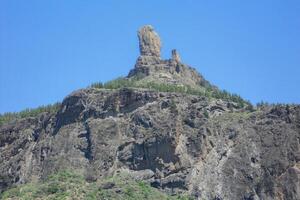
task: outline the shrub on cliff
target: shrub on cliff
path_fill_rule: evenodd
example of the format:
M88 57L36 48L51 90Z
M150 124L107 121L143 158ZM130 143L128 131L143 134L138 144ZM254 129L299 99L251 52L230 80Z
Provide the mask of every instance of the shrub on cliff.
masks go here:
M10 112L2 114L0 114L0 125L1 125L10 121L12 121L18 119L30 117L34 117L40 114L41 113L45 112L49 113L53 113L57 112L60 106L60 103L54 103L56 104L52 104L44 106L40 106L36 108L30 109L26 109L22 111L18 112Z
M126 174L120 174L116 176L108 178L105 178L96 182L89 183L85 181L84 177L68 170L66 170L51 175L43 181L33 184L25 184L15 188L8 190L2 194L1 199L72 199L85 199L89 200L104 199L128 199L132 200L137 199L137 200L144 199L153 199L170 200L174 199L181 200L188 200L189 198L185 196L170 196L161 192L157 189L152 187L148 184L140 181L135 181L133 178Z

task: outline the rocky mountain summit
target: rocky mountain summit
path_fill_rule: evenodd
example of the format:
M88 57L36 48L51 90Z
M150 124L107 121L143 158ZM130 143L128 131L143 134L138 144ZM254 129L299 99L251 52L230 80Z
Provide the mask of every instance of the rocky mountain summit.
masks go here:
M209 82L204 79L195 69L188 66L182 63L179 54L176 50L172 50L172 55L171 59L165 60L161 60L161 43L160 39L158 35L154 30L152 26L148 25L141 28L138 32L139 43L140 49L140 54L141 54L138 58L134 69L130 71L128 77L133 77L137 76L143 78L143 81L152 81L173 84L178 84L194 86L210 86Z
M142 181L169 195L185 194L194 199L221 200L295 200L300 199L300 105L267 105L251 108L246 103L239 105L233 96L220 95L219 90L208 82L194 69L182 63L176 50L172 50L172 59L162 60L160 55L161 43L160 38L151 26L144 26L139 31L140 55L134 68L118 87L111 87L112 83L76 91L66 97L55 112L44 112L33 116L8 121L0 125L0 190L5 198L17 199L14 194L3 192L12 187L42 181L52 174L65 170L71 170L85 177L88 182L97 182L110 177L117 177L126 174L137 181ZM120 194L129 192L118 188L112 183L101 187Z

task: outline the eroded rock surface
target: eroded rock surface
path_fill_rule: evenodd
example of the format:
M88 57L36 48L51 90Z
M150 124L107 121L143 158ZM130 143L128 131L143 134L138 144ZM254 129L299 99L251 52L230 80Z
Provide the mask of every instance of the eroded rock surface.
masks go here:
M169 193L178 193L187 192L197 199L299 199L299 175L300 154L299 150L300 130L300 106L275 106L252 112L233 108L230 102L183 94L165 93L143 90L122 89L117 91L113 91L97 89L87 89L74 92L63 101L60 111L55 115L42 114L36 118L25 119L13 124L6 124L0 128L0 143L1 153L0 157L1 191L13 185L34 181L44 178L51 173L62 169L69 168L84 174L90 181L124 171L131 173L139 180L148 181L151 185ZM67 121L64 116L69 116Z
M143 81L150 82L154 82L168 84L177 84L195 86L212 86L209 82L205 80L203 76L200 74L193 68L181 62L180 56L176 50L172 50L170 59L162 59L160 56L161 42L159 37L152 26L147 25L141 28L138 33L140 51L140 55L136 61L135 68L130 71L127 78L143 77Z
M141 57L142 56L151 56L160 58L161 44L161 43L160 39L158 35L154 30L152 26L148 25L147 25L143 27L138 31L139 44Z

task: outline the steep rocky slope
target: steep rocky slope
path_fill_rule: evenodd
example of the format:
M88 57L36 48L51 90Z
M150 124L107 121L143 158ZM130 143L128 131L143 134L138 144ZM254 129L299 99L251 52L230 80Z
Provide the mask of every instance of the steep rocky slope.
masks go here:
M249 109L244 106L239 106L234 100L214 97L207 95L194 95L183 92L163 92L152 89L124 88L119 89L89 88L75 91L64 99L58 111L54 113L42 113L35 117L26 118L6 123L0 126L0 190L3 191L12 186L42 180L52 173L67 169L83 175L90 182L125 173L129 174L138 181L144 181L169 194L185 193L196 199L230 200L235 199L282 199L293 200L300 199L300 105L284 105L264 106L254 109ZM178 53L173 50L173 58L169 60L160 60L160 40L151 26L145 26L139 32L141 54L134 69L130 72L127 79L133 79L138 82L153 82L167 84L187 85L204 91L218 90L193 69L181 63Z

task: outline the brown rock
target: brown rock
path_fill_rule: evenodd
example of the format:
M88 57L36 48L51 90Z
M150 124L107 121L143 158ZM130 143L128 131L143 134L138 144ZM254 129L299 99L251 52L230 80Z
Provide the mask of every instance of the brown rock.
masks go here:
M138 31L138 35L139 41L140 52L142 56L149 56L160 57L161 46L161 42L159 37L157 33L154 30L152 26L148 25L145 26L144 26Z
M173 49L172 52L172 60L179 63L180 62L181 62L180 56L179 55L176 49Z

